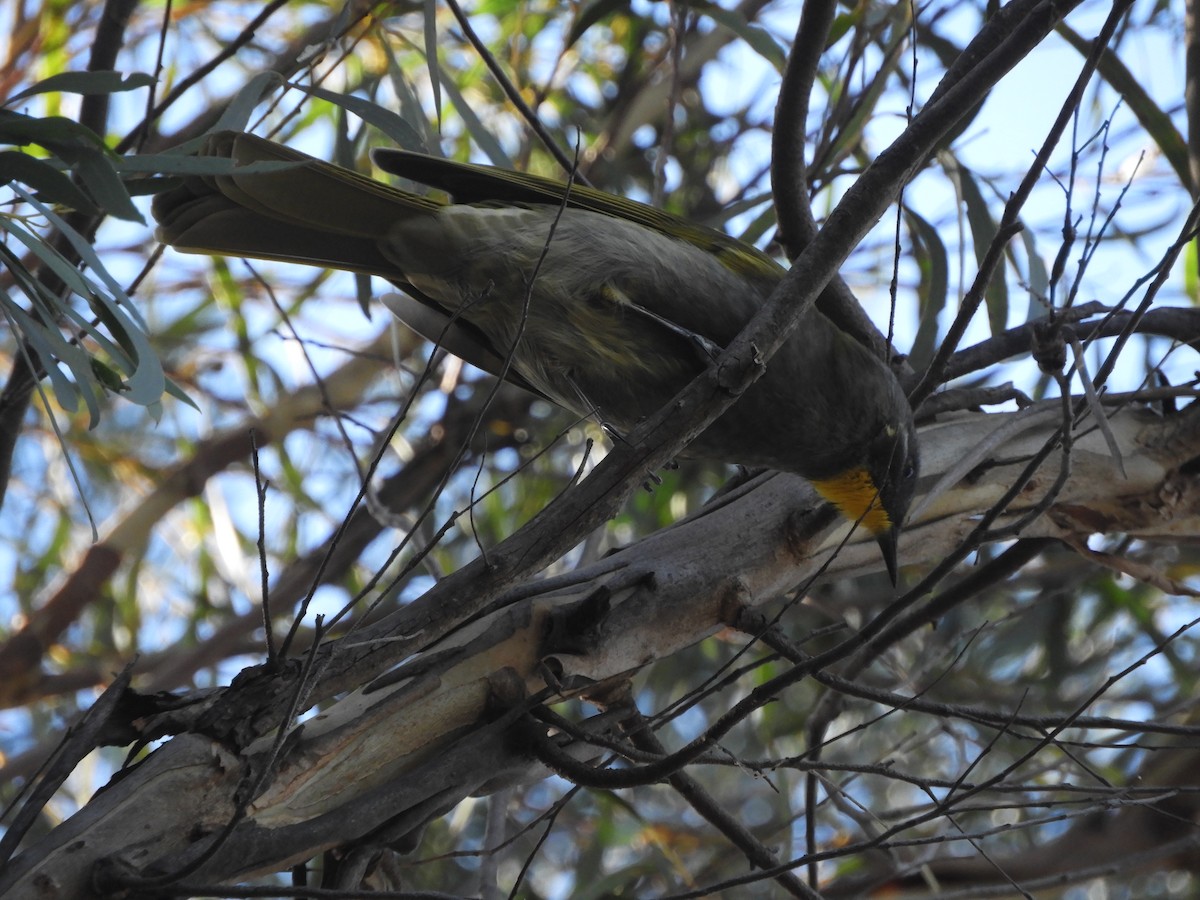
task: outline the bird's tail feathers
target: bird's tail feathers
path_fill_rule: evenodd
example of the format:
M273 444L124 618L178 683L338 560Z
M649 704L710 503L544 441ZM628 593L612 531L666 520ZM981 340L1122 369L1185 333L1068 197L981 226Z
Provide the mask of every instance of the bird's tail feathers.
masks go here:
M441 201L404 191L252 135L224 132L211 136L201 155L232 160L233 167L228 174L187 177L180 186L157 195L154 201L154 213L159 222L158 239L182 251L252 257L339 268L403 280L403 274L378 250L377 241L400 222L435 213L445 205ZM277 167L263 163L291 164Z

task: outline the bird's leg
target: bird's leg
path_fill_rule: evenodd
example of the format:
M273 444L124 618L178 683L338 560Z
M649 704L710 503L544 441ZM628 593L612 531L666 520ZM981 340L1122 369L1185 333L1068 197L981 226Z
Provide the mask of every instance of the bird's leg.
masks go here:
M611 423L605 420L599 406L591 401L575 379L568 375L566 379L581 404L581 408L589 411L589 416L594 416L599 425L614 443L620 442L628 445L628 441L622 433ZM655 472L650 472L642 486L648 492L652 491L652 485L662 485L662 480ZM663 468L672 468L678 466L673 459L666 464Z
M684 339L695 349L699 351L700 361L705 367L718 357L724 348L705 336L684 327L654 312L634 303L626 303L627 307L661 325Z
M594 418L604 432L615 442L628 443L623 435L617 430L616 426L606 420L599 405L591 401L583 389L571 375L567 374L564 378L570 386L580 404L580 409L586 411L587 418Z

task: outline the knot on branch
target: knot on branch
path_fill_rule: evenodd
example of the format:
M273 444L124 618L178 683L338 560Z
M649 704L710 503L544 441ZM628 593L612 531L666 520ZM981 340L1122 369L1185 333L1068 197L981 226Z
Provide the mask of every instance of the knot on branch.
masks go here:
M1062 332L1061 324L1053 321L1044 321L1035 324L1032 330L1031 343L1032 356L1043 373L1050 375L1061 373L1066 366L1067 359L1066 350L1067 341Z

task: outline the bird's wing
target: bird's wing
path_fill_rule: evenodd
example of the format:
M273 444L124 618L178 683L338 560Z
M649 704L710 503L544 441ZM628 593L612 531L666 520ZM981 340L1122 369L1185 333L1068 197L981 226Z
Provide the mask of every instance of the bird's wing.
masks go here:
M499 169L488 166L459 162L399 149L381 148L372 152L373 161L384 171L445 191L458 203L477 204L516 203L521 204L564 205L627 220L691 244L715 256L732 271L752 277L778 279L783 270L773 259L752 246L717 230L696 224L654 207L578 184L567 184L532 174Z
M427 340L473 366L498 378L502 377L552 403L558 403L532 385L512 365L505 370L505 361L481 335L465 320L451 316L438 304L413 298L407 294L387 293L378 298L387 309L408 327Z

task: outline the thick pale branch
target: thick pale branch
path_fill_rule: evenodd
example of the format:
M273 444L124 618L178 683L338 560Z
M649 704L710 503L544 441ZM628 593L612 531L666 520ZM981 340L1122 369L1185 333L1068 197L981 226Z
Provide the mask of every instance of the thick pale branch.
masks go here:
M822 513L809 488L797 478L775 475L753 481L697 514L575 574L577 583L495 609L452 634L377 685L351 694L299 730L271 785L252 804L247 819L208 867L208 878L227 879L287 862L246 849L286 846L294 860L383 827L410 804L414 812L442 810L469 792L483 790L501 747L512 773L520 769L521 749L496 735L496 679L517 680L531 696L552 686L569 694L585 693L705 638L731 621L739 610L773 601L828 561L831 578L879 566L871 541L856 536L835 555L844 528ZM1046 513L1028 525L1023 534L1079 540L1094 531L1114 531L1151 540L1200 531L1200 481L1188 463L1200 454L1200 411L1195 408L1165 419L1143 411L1124 411L1111 419L1129 477L1122 481L1100 435L1085 426L1074 442L1071 477ZM86 897L89 865L114 851L139 867L157 859L169 870L205 842L195 822L217 827L230 809L228 802L214 803L202 815L176 798L197 793L228 798L264 751L266 739L235 756L213 744L206 753L196 750L205 739L193 734L170 743L98 798L102 808L179 810L179 817L131 839L127 846L90 836L108 818L88 807L34 849L3 889L27 889L34 874L52 872L57 889L41 896ZM1011 437L964 481L937 499L907 531L901 560L915 564L939 559L957 544L1058 424L1051 417L1034 417L1027 430ZM1013 415L972 413L924 431L929 483ZM1052 454L1007 515L1034 507L1057 475L1058 457ZM490 733L487 752L462 753L483 729ZM442 758L457 760L454 766L435 766ZM380 791L396 802L375 803ZM529 773L543 771L529 759Z

